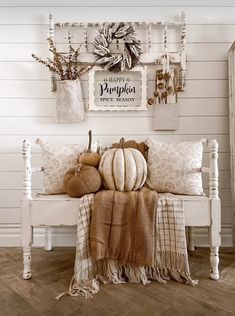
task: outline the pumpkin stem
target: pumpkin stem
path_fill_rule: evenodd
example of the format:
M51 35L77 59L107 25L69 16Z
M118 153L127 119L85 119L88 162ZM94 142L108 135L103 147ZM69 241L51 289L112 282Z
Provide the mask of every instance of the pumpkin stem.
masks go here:
M92 132L93 131L89 130L88 135L89 135L89 139L88 148L87 152L91 152L92 137Z
M125 140L123 136L120 140L119 144L119 148L124 149L124 144Z

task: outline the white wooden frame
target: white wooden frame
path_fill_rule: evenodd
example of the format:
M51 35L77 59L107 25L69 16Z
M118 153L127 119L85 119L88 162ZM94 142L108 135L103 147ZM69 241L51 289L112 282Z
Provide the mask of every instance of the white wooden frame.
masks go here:
M111 77L112 73L104 70L100 67L93 67L89 72L89 103L88 110L91 111L124 111L143 111L147 110L147 68L144 66L138 66L128 71L129 74L133 72L139 72L141 75L141 99L140 106L130 107L124 107L120 105L116 102L116 105L112 107L104 106L98 106L95 101L95 74L98 70L99 71L107 73L107 77L109 72L110 74ZM122 72L117 74L117 76L123 76Z
M141 55L140 59L140 63L144 65L153 64L157 64L162 65L163 58L162 57L167 55L167 59L169 60L170 64L175 64L179 65L180 71L180 83L181 91L185 90L186 66L186 17L184 12L182 12L180 21L168 22L127 22L132 24L134 28L136 27L140 27L148 31L148 41L147 50ZM89 52L88 53L87 33L89 28L101 28L104 22L60 22L54 23L54 18L52 12L49 16L49 38L54 39L55 31L63 27L67 27L69 31L72 28L82 28L84 35L85 51L79 55L79 62L87 64L94 64L96 58L93 53ZM179 51L175 52L171 52L168 47L168 29L171 27L180 28L180 46ZM152 30L156 28L162 31L163 37L162 52L158 53L153 51L151 39L152 39ZM55 75L51 72L51 91L56 91Z
M23 144L24 173L23 186L23 195L21 203L21 241L23 249L23 279L31 279L31 248L33 241L33 227L40 226L46 227L45 246L46 251L51 249L50 226L59 226L64 225L69 226L76 225L77 221L77 211L79 203L79 199L71 198L66 195L48 195L32 197L32 183L31 178L33 172L42 172L43 168L31 168L31 157L30 144L26 139ZM211 265L210 277L214 280L219 280L219 274L218 266L219 262L219 247L221 243L221 209L220 200L218 194L218 145L216 140L211 140L207 143L210 154L210 166L201 170L209 175L209 197L199 196L192 197L186 196L181 196L184 202L184 210L186 226L189 226L189 237L191 237L189 248L194 250L193 238L193 226L204 226L209 228L210 263Z

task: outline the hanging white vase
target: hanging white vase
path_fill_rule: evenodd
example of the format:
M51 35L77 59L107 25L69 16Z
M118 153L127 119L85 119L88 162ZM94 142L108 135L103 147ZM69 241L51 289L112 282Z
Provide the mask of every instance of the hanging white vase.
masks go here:
M57 85L56 108L56 122L61 123L69 123L82 121L86 120L86 115L84 107L84 103L83 98L81 84L79 79L74 80L67 80L59 81Z

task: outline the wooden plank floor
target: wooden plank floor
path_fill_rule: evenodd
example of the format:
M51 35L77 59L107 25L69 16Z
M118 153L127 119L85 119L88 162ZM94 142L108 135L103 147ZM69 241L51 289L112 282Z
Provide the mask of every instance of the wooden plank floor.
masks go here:
M50 252L46 252L42 249L34 248L32 259L33 278L29 280L22 280L22 254L20 248L0 248L0 316L40 316L44 315L53 316L62 315L97 316L134 316L139 315L143 316L162 315L172 316L183 315L235 315L235 254L228 249L222 251L220 255L220 265L221 277L219 281L213 281L208 278L209 258L208 249L198 249L190 255L190 266L193 277L200 280L198 286L194 287L178 283L170 280L166 286L154 281L145 286L140 284L102 285L99 293L89 300L79 297L71 297L67 296L58 301L53 298L59 293L67 290L73 271L75 248L56 248Z

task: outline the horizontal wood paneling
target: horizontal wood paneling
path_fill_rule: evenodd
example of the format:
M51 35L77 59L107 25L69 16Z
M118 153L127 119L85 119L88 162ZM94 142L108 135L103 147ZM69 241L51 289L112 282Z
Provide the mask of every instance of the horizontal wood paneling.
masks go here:
M216 98L211 98L180 98L178 103L179 113L180 116L227 116L228 114L228 98Z
M187 65L187 73L186 78L189 79L199 79L197 80L205 79L209 80L210 79L227 79L228 77L228 65L227 61L220 61L216 62L212 61L210 62L206 61L206 62L199 61L197 62L188 62Z
M34 117L28 118L22 117L18 117L13 120L10 118L0 118L0 134L17 134L33 134L37 135L46 134L79 134L84 133L85 130L93 129L97 134L124 135L152 135L156 134L152 127L152 120L146 116L139 117L123 116L117 117L112 116L112 113L105 113L103 117L100 117L98 121L95 117L90 117L87 121L81 122L78 124L56 124L53 118L39 118ZM204 116L206 117L179 117L179 129L174 132L168 132L168 134L193 134L197 133L197 135L213 134L217 133L222 134L228 134L228 117L224 116L214 117ZM122 121L122 127L120 127L120 121ZM159 132L159 134L163 134L167 132Z
M188 60L193 61L227 61L227 53L232 44L232 42L226 43L217 43L210 42L212 43L189 43L187 46Z
M11 172L20 171L22 172L24 166L22 154L21 153L15 154L17 153L0 153L0 172L3 171L7 171ZM42 162L42 159L41 154L34 154L36 153L32 154L31 161L32 166L41 166ZM222 154L225 155L226 158L226 154Z
M16 25L12 24L14 25L0 25L0 34L1 42L8 43L22 43L20 42L29 43L46 43L46 41L48 30L48 26L46 25L31 25L30 27L27 25Z
M37 63L32 60L33 61L23 62L1 62L1 67L0 80L48 80L50 76L50 75L47 69L38 63Z
M25 43L21 43L20 46L20 51L19 48L19 43L0 43L0 61L8 61L23 62L27 61L28 62L34 62L31 56L32 52L33 53L37 55L44 59L48 57L48 46L45 42L45 44L30 43L31 44ZM19 66L20 68L20 63Z
M14 6L9 8L10 2L9 0L5 0L6 7L1 7L0 14L0 24L47 24L48 22L47 16L49 12L53 12L56 18L65 21L87 21L89 16L89 21L110 21L122 18L124 21L131 20L148 20L153 21L172 20L174 16L178 17L184 9L186 15L188 24L234 24L235 8L231 6L234 2L230 0L230 5L226 8L226 1L219 1L218 6L208 2L203 0L192 3L192 1L184 1L184 5L179 4L179 1L164 1L165 4L154 1L148 7L148 2L141 0L138 8L138 1L134 0L128 2L124 1L120 2L107 0L105 4L104 0L100 7L100 1L94 1L91 7L96 6L93 10L85 0L83 3L76 1L72 1L73 5L69 8L69 1L66 6L65 1L62 8L59 7L59 2L55 0L53 5L47 6L48 1L38 3L37 8L33 7L32 1L28 1L27 9L24 7L20 7L22 1L14 2ZM128 6L124 10L122 6ZM109 8L114 6L115 10ZM133 6L135 9L127 8Z
M22 195L22 190L0 190L0 194L1 208L18 208L20 207L20 203Z
M90 0L77 2L70 0L71 7L67 6L59 7L62 1L57 1L53 7L49 7L43 2L35 8L31 2L28 7L1 7L0 14L0 223L16 225L20 219L20 200L22 193L22 170L23 164L21 154L22 141L25 137L32 142L32 165L41 165L40 146L33 144L39 135L45 141L53 143L87 143L87 131L91 128L94 132L94 140L99 140L104 144L115 142L123 135L127 138L142 141L149 135L161 141L193 141L205 137L210 139L217 138L219 145L220 193L222 204L222 218L223 224L231 224L230 154L228 128L228 88L227 51L234 40L235 28L235 6L223 7L228 1L217 4L222 7L206 7L207 2L194 2L194 7L190 7L193 2L181 1L182 5L177 8L177 1L168 0L164 3L138 0L126 2L122 0L118 2L103 1L103 6L99 7L99 2L95 2L95 7L88 7L94 3ZM57 21L89 21L119 20L121 15L122 20L146 20L150 21L169 20L180 15L182 10L186 11L187 25L187 71L186 90L179 95L178 112L180 117L178 130L174 132L157 132L152 130L152 120L153 112L152 108L145 112L89 112L87 121L76 124L56 124L54 120L55 106L55 93L50 93L50 78L47 69L33 61L31 54L34 53L43 58L48 57L48 46L46 40L48 32L48 12L53 12ZM148 95L152 93L154 85L155 66L150 66L148 77ZM169 50L175 50L180 37L170 30L169 35ZM154 35L152 39L153 43L153 50L158 51L162 49L162 38L158 35ZM88 86L87 75L82 78L83 88L86 106L88 102ZM34 188L39 189L41 182L40 175L34 175ZM204 159L204 165L208 165L209 159L208 149ZM66 42L65 33L58 38L60 42ZM89 49L92 50L92 38L89 34ZM64 50L67 45L61 43L59 47ZM146 43L146 35L139 37ZM204 179L205 186L208 187L208 179ZM81 41L75 37L75 41Z
M2 98L0 101L0 116L10 116L16 117L21 116L25 117L32 116L40 116L53 117L55 114L55 109L56 103L55 99L35 99L31 98L27 99L20 99ZM178 110L179 116L228 116L228 98L183 98L183 96L179 98L177 108L178 106ZM112 112L112 116L142 116L143 114L146 116L153 116L153 108L149 107L148 111L144 112L140 111L141 112ZM99 111L95 112L88 112L87 115L89 117L101 117L105 114ZM85 99L85 104L88 108L88 99Z
M20 223L20 208L0 208L0 214L1 224L15 224Z

